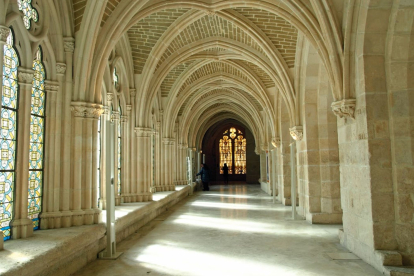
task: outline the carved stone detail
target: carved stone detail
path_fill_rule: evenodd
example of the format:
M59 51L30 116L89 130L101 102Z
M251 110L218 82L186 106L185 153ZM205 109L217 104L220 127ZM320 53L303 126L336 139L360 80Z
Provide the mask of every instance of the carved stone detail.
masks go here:
M126 111L131 111L132 109L132 105L126 105Z
M5 43L7 40L7 38L10 32L10 29L8 27L4 26L0 26L0 41Z
M289 128L290 134L294 140L299 141L303 139L303 127L301 126L295 126L291 128Z
M18 76L19 85L20 84L29 84L31 85L33 81L34 72L32 69L28 69L19 67Z
M46 80L45 83L45 91L49 93L54 93L58 92L59 88L59 83L55 81Z
M74 38L70 37L66 38L64 38L64 48L65 52L69 52L73 53L75 49L75 43Z
M345 99L340 101L334 102L331 105L332 110L336 116L340 117L341 118L345 117L346 118L350 118L355 119L355 115L356 101L355 99Z
M211 17L216 15L216 11L212 10L206 10L205 13L207 16Z
M139 137L148 137L152 134L153 130L151 128L141 127L136 127L135 130L136 136Z
M114 96L113 93L109 93L108 91L107 96L107 101L113 101Z
M163 138L162 140L163 144L168 145L174 145L175 143L175 139L173 138Z
M57 63L56 66L56 70L57 74L65 74L66 70L66 64L62 63Z
M71 109L73 112L75 117L90 118L98 119L102 113L103 114L105 111L105 107L99 104L83 102L72 102L71 105Z
M119 120L120 119L120 115L118 111L112 111L111 119L112 121L115 120Z
M274 137L272 140L271 144L272 142L272 144L275 148L279 148L281 144L281 140L280 137Z
M136 89L132 88L129 89L130 95L131 97L135 97L136 95Z
M124 115L122 115L120 119L121 122L124 123L128 121L128 116Z

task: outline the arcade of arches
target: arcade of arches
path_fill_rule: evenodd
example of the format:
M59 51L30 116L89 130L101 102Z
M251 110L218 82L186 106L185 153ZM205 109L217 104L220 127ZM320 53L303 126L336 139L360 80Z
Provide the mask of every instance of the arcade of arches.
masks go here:
M0 256L21 239L29 242L47 229L87 229L85 225L99 228L88 242L89 262L104 248L105 225L101 223L107 200L106 184L112 172L116 207L141 202L151 203L157 193L179 194L173 204L192 192L200 163L204 161L210 168L212 181L221 181L220 158L231 158L231 180L258 184L269 196L274 194L283 205L291 205L291 184L297 183L297 215L312 224L343 224L338 239L343 246L379 270L386 266L414 266L414 0L156 0L0 0L0 31L1 116L0 217L1 227ZM116 221L117 240L123 239L161 212L158 208L153 215L131 222L127 215ZM50 266L65 265L63 259L51 261ZM220 140L231 141L232 148L225 148ZM46 273L37 267L36 273Z

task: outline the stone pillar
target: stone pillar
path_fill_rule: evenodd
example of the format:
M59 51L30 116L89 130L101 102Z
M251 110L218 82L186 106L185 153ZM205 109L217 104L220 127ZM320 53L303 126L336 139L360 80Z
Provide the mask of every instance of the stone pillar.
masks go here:
M64 40L64 45L66 65L66 70L64 79L65 87L63 90L62 101L62 118L61 123L62 127L61 129L62 133L61 142L62 146L61 165L61 180L60 197L62 198L61 207L61 211L62 215L61 224L62 227L68 227L72 226L72 214L71 210L72 202L70 202L71 194L71 168L72 164L71 162L72 130L71 126L72 122L71 105L70 107L73 87L73 55L75 46L73 37L66 37Z
M92 164L93 156L98 154L93 151L93 138L92 133L93 129L97 129L97 121L99 117L104 111L103 106L99 104L82 102L72 102L71 106L73 113L73 157L72 186L73 190L72 197L72 225L79 226L77 225L99 223L100 211L96 206L92 206L92 201L93 191L96 187L97 183L93 183L93 171Z
M45 160L50 160L44 168L43 193L43 202L42 211L40 215L40 228L44 229L61 228L60 197L60 180L61 158L61 116L62 95L61 90L63 82L63 74L66 69L65 65L59 64L58 71L59 82L57 82L46 80L45 85L45 90L47 95L46 116L46 124L47 124L45 141L50 141L45 144Z
M136 196L138 202L143 202L152 200L151 185L150 179L151 149L151 137L152 129L144 127L135 127L136 139L136 145L137 165L136 169L137 173L137 177L138 191Z
M106 163L107 150L106 150L109 145L108 144L106 132L108 131L106 122L111 120L110 119L110 108L109 106L105 106L103 115L101 117L101 158L102 159L97 162L101 162L100 173L100 194L99 205L101 210L106 210L106 187L107 175L106 170L108 170L110 165Z
M122 140L123 151L122 160L122 168L121 172L122 184L122 202L130 202L130 186L131 188L130 170L131 150L130 148L131 144L130 124L128 123L128 119L130 115L132 109L131 105L126 105L126 115L121 117L121 126L123 131Z
M113 163L114 169L113 167L114 172L113 181L114 185L115 205L115 206L119 206L121 203L121 196L119 192L118 181L118 127L120 123L120 115L118 111L112 110L111 120L114 125L113 131L114 139L113 144L114 142L114 165ZM122 147L121 145L121 149L122 151Z
M164 149L164 164L165 164L164 168L165 172L164 177L164 183L165 191L175 191L175 186L173 182L173 163L175 158L173 158L173 148L175 144L175 140L172 138L165 138L163 139Z
M15 184L14 213L14 217L10 225L11 229L12 239L16 239L29 237L33 235L33 226L32 222L28 217L28 188L29 166L30 130L31 92L33 77L33 70L19 67L18 70L18 81L20 89L19 94L19 112L18 121L17 136L19 139L17 146L16 167L16 176Z

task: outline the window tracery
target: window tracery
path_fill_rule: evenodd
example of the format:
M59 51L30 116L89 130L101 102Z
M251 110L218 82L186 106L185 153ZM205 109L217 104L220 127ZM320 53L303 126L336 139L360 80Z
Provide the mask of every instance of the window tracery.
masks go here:
M28 196L28 216L33 222L33 226L34 230L39 229L39 215L41 211L42 201L42 194L44 169L43 165L44 155L44 142L45 120L45 106L46 102L45 83L46 73L42 61L42 52L40 46L36 53L33 63L34 76L32 84L31 105L30 136L29 163L29 173Z
M19 10L23 12L23 22L26 28L26 29L30 29L31 25L31 20L35 21L33 22L38 22L39 16L37 11L32 5L32 0L17 0L18 4Z
M246 147L247 143L246 138L244 138L241 131L233 127L223 133L223 138L219 142L220 164L220 174L223 174L223 167L226 162L229 174L246 174Z
M4 240L11 239L10 223L13 218L13 206L14 198L13 198L15 179L15 171L16 153L17 131L18 105L18 93L17 70L19 63L19 59L16 51L14 45L13 33L10 31L3 49L4 58L2 82L3 86L2 97L0 142L1 146L0 181L0 228L3 232Z

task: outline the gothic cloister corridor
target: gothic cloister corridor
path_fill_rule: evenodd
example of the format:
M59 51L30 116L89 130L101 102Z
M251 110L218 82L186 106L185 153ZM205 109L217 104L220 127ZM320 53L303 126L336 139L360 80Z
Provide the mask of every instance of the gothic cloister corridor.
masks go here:
M137 232L118 244L117 250L124 252L117 260L96 260L74 275L79 276L96 275L100 276L125 275L189 275L233 275L288 276L292 275L303 276L332 276L336 275L357 276L383 275L362 260L333 260L326 254L350 252L339 244L339 240L337 236L340 225L310 225L303 220L291 221L291 208L284 206L279 202L273 203L272 199L261 190L259 185L233 185L227 186L213 185L209 192L198 192L179 203L163 214L156 218Z

